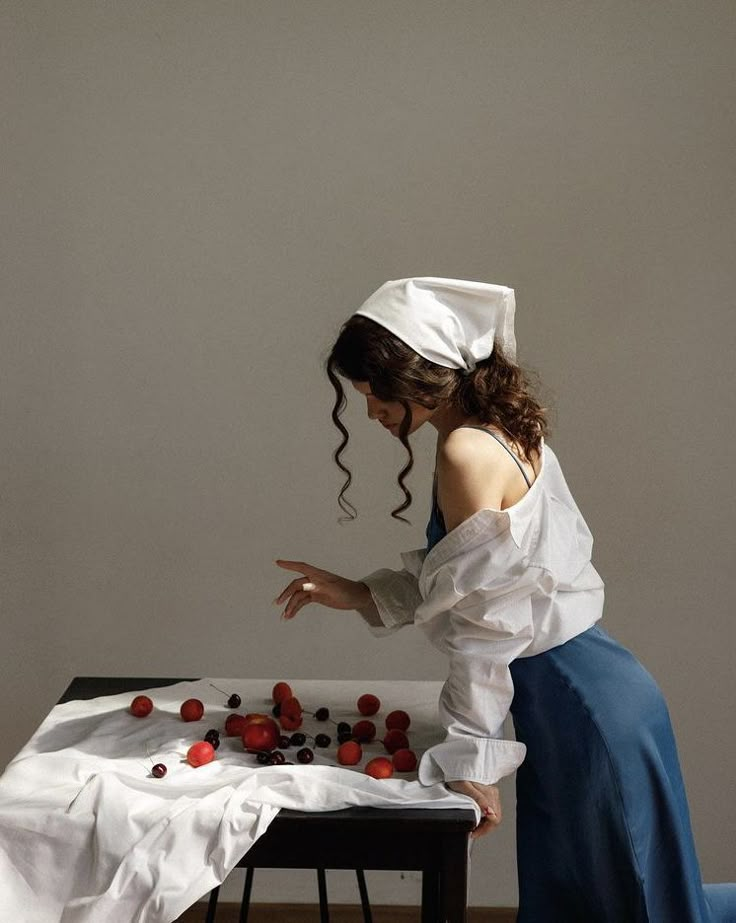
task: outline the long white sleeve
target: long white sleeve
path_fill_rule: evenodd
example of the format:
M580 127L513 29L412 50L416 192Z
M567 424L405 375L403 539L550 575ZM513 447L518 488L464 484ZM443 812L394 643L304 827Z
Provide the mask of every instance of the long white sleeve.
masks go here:
M382 623L382 627L367 624L373 636L382 637L393 633L403 626L413 623L416 609L423 602L418 588L417 569L426 552L425 548L401 554L403 561L411 564L412 570L405 568L399 571L382 568L361 579L368 587Z
M502 521L488 523L488 517L478 513L459 528L472 535L474 525L483 522L486 532L480 541L468 541L457 554L429 560L418 581L422 600L415 613L415 622L449 658L449 673L439 700L439 716L447 735L444 741L424 752L419 768L419 781L428 785L440 781L469 780L491 785L515 770L522 763L526 750L524 744L503 738L503 727L514 693L509 664L526 650L534 636L531 596L539 587L544 571L527 563Z

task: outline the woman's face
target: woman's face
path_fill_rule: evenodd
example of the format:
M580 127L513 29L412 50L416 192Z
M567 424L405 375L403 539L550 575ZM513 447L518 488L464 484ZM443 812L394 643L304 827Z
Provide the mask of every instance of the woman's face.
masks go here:
M366 397L368 418L377 420L394 435L398 436L399 428L404 416L404 407L397 401L383 401L373 395L368 382L352 381L354 389ZM412 401L408 401L412 418L408 433L413 433L436 413L436 410L432 410Z

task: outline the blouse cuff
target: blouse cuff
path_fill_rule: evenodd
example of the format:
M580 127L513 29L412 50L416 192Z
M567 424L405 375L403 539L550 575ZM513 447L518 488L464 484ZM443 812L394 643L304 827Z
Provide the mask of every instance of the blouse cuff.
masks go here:
M405 571L399 572L384 568L374 572L360 580L367 585L383 625L379 627L366 623L373 636L381 637L392 633L405 625L413 623L415 609L421 602L416 578Z
M520 742L506 739L465 737L451 739L430 748L423 754L418 767L418 780L423 785L431 785L436 783L465 780L489 785L497 783L500 779L514 772L523 761L526 754L526 745Z

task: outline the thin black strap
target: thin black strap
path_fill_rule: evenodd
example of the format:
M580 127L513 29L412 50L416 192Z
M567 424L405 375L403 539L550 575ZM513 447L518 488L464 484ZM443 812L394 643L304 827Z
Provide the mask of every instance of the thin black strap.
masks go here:
M511 456L517 464L526 482L528 487L531 487L531 483L519 460L503 440L490 430L481 426L467 424L469 425L463 425L457 428L473 428L487 433L503 446Z

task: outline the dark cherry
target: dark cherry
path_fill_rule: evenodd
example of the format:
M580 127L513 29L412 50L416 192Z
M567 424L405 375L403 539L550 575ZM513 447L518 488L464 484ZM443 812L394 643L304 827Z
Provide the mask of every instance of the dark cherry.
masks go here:
M322 733L316 735L315 740L315 745L318 747L327 747L331 744L331 739L329 735Z
M307 764L312 763L314 759L314 754L312 750L308 747L304 747L297 752L297 759L300 763Z
M162 778L166 775L167 771L167 767L161 763L156 763L152 768L151 773L154 777L158 779Z
M271 710L274 717L280 717L281 709L281 703L276 703L272 708Z
M257 762L262 765L267 765L271 763L271 753L263 751L257 754L256 757Z
M238 708L241 704L241 699L239 695L233 693L229 697L227 701L227 706L230 708ZM209 685L224 695L228 694L224 691L211 682Z
M338 734L347 732L351 732L351 725L347 722L342 721L337 724L337 732Z
M281 735L279 738L279 746L284 749L289 747L291 742L289 736L285 735Z
M306 735L300 732L296 732L290 736L290 743L295 746L302 746L306 741Z
M349 729L348 731L342 732L338 734L338 742L341 744L354 739L351 731Z
M275 750L271 752L271 757L274 764L285 764L286 760L284 753L279 750Z
M214 750L218 749L220 745L220 739L219 734L215 733L208 732L203 739L207 742L210 743Z
M319 721L324 721L328 720L330 716L329 709L325 707L319 707L315 713L315 718Z

